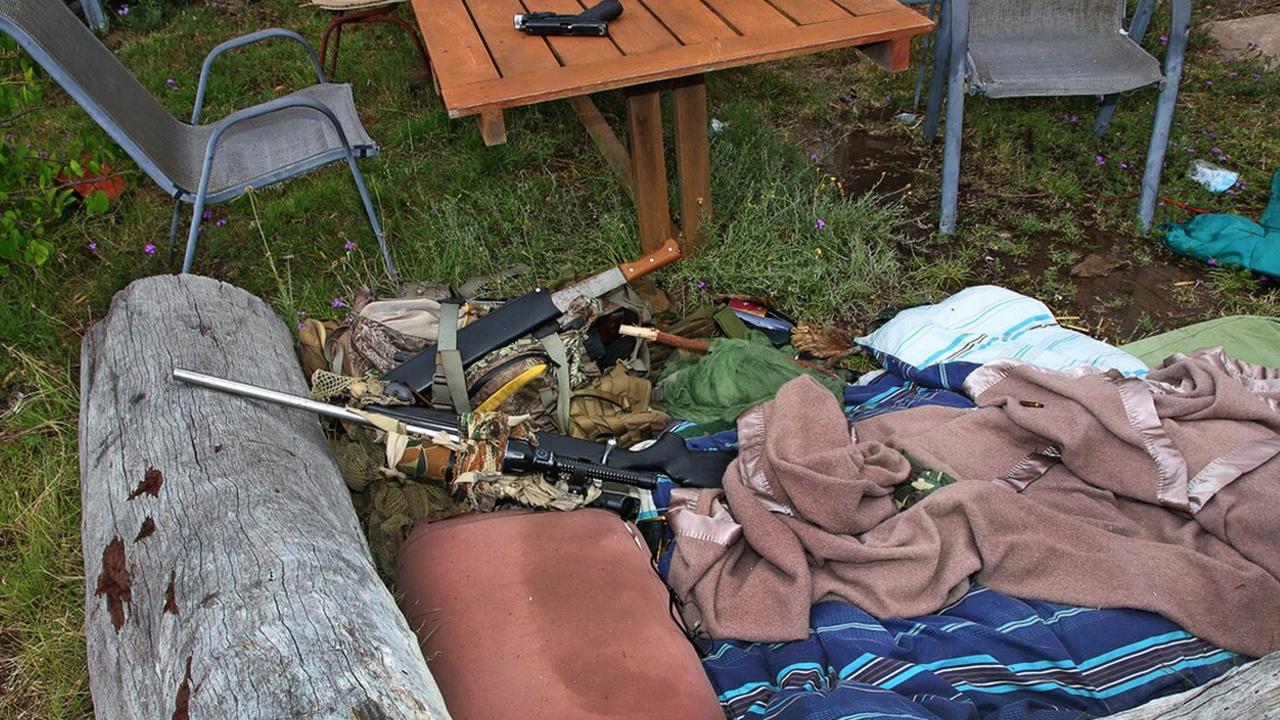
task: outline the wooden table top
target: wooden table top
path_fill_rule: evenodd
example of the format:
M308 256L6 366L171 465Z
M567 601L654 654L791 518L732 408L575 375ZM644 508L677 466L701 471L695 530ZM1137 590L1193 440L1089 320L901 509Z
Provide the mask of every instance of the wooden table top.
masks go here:
M907 65L907 40L934 27L927 18L893 0L623 0L624 13L610 24L610 37L533 37L513 28L513 15L528 11L549 11L577 14L595 0L415 0L413 6L426 43L444 102L451 116L457 117L693 75L708 71L803 55L836 48L870 46L884 50L871 56L898 71Z

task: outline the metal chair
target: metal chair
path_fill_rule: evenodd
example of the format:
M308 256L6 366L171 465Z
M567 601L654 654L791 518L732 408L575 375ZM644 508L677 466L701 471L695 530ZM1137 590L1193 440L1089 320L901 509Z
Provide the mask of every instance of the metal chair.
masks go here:
M1158 84L1160 91L1142 184L1138 215L1142 230L1150 229L1190 30L1191 0L1172 0L1172 21L1163 65L1139 46L1154 12L1155 0L1140 0L1126 30L1124 0L945 0L942 5L924 127L927 140L937 137L944 80L948 88L939 230L945 234L955 233L965 89L994 98L1045 96L1097 95L1104 98L1094 129L1101 137L1109 127L1120 93ZM937 0L902 0L910 4L939 4Z
M427 73L432 73L427 49L415 28L396 14L408 0L310 0L311 4L330 13L332 17L322 35L320 45L320 57L322 64L328 67L330 77L336 77L343 28L348 25L359 24L388 24L396 26L407 32L414 44L420 60ZM332 64L329 66L329 52L331 35L333 40Z
M11 36L42 66L175 202L169 240L170 252L177 232L182 201L194 205L182 270L190 273L205 204L228 201L251 189L258 189L345 159L354 179L390 277L395 278L395 267L355 157L372 157L378 149L360 122L349 85L327 83L314 49L299 34L283 29L263 30L217 45L203 63L191 123L184 123L171 115L63 3L46 0L0 0L0 30ZM271 101L237 111L212 124L199 124L210 72L214 60L228 50L277 37L302 44L314 67L318 84Z

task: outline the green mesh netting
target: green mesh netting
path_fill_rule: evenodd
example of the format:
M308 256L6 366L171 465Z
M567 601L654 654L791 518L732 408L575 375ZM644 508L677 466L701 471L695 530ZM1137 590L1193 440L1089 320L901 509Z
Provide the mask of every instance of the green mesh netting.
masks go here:
M795 365L788 353L774 348L762 334L752 332L745 340L713 339L710 352L702 357L676 356L667 362L663 377L659 383L668 412L674 417L702 424L719 422L734 423L741 411L773 397L783 384L803 374L810 375L839 398L843 387L837 380Z

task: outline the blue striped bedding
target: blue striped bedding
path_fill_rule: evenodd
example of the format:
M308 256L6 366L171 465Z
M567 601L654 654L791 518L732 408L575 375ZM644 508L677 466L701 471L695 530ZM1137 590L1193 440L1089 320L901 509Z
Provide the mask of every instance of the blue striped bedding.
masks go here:
M933 615L909 619L879 621L848 604L827 601L813 606L810 637L805 641L771 644L726 641L713 644L703 662L729 719L837 720L892 718L903 720L1043 720L1094 717L1132 708L1154 698L1192 688L1249 659L1199 640L1158 615L1136 610L1083 608L1016 599L976 584L958 603Z

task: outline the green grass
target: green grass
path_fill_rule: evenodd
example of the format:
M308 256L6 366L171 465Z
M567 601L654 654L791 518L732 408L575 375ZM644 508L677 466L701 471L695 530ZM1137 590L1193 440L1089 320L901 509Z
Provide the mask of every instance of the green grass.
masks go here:
M731 125L712 141L714 219L706 252L664 273L663 282L679 301L695 302L705 293L763 294L792 315L862 327L884 307L933 299L972 283L997 282L1038 297L1107 339L1121 340L1227 312L1277 313L1280 297L1246 273L1182 261L1133 227L1134 205L1155 93L1125 96L1110 135L1100 140L1090 133L1093 99L969 101L958 237L934 236L939 150L893 116L910 108L914 72L890 76L849 51L713 74L709 86L713 115ZM171 202L123 159L132 186L121 202L102 217L75 214L52 232L56 253L40 271L19 270L0 282L0 620L0 718L79 718L90 712L84 667L75 420L79 337L130 280L173 269L162 260ZM473 122L448 120L405 39L385 29L357 28L344 38L340 79L351 82L367 126L384 151L362 164L405 278L454 282L524 263L533 270L511 286L550 282L636 254L635 219L623 192L564 103L510 111L507 145L485 149ZM386 291L376 248L345 169L338 166L212 209L226 224L206 223L195 271L228 280L264 298L290 323L299 315L336 317L330 303L367 284ZM1273 119L1280 115L1280 76L1251 59L1225 64L1199 31L1194 38L1161 194L1215 211L1257 214L1280 155ZM258 28L282 24L317 39L325 18L292 0L222 0L219 4L192 2L159 14L153 30L116 30L107 41L175 115L188 117L203 53L222 40ZM224 57L214 74L206 120L308 83L308 68L294 45L260 45ZM58 153L66 133L94 132L92 122L63 95L52 91L49 108L20 119L5 131ZM1246 183L1238 195L1213 196L1184 178L1189 162L1220 146ZM882 163L907 180L899 194L865 196L856 172ZM1093 253L1107 254L1120 268L1101 285L1070 276L1072 265ZM1274 1L1224 2L1197 4L1198 19L1276 10ZM841 149L867 135L893 144L886 157L849 157ZM1135 308L1129 280L1154 276L1159 299ZM605 94L599 104L616 126L625 126L621 98ZM1156 220L1185 218L1184 212L1169 207ZM143 253L147 242L162 246L157 256Z

